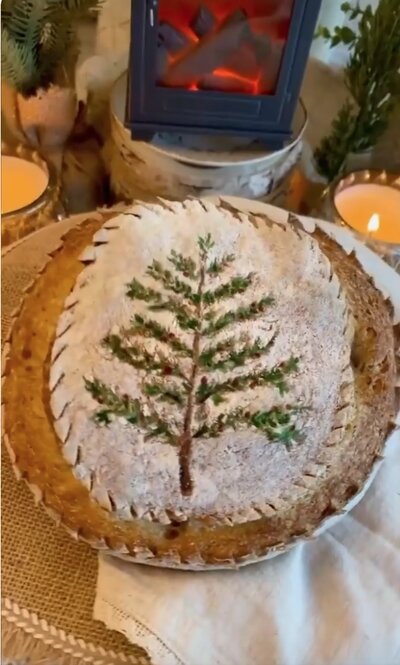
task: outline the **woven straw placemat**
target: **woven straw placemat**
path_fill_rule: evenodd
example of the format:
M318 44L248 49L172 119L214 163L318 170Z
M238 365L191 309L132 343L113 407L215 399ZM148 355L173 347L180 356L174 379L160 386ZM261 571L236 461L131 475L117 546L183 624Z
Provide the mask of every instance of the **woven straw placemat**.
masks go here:
M101 665L150 665L150 660L142 649L131 644L120 634L106 629L102 624L91 619L95 593L97 571L97 554L86 545L74 542L62 529L57 527L40 507L36 507L31 493L23 482L17 482L12 471L7 452L2 450L2 656L4 660L28 662L32 665L76 665L86 662ZM2 264L2 337L3 341L10 324L12 312L20 302L23 290L32 280L47 258L48 254L58 243L61 236L84 215L48 227L24 239L17 245L4 250Z

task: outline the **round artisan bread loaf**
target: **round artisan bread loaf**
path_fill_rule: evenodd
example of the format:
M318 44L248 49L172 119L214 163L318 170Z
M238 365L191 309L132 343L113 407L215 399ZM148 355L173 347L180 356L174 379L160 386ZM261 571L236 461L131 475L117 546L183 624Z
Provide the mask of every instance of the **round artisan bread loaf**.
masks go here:
M51 513L79 538L132 560L155 565L196 569L235 566L259 560L314 532L328 516L341 511L363 485L382 450L394 411L395 362L391 309L358 262L318 228L309 234L298 221L282 226L261 215L242 214L226 204L193 201L139 205L116 216L96 217L70 232L29 291L14 325L7 353L4 388L6 441L15 465Z

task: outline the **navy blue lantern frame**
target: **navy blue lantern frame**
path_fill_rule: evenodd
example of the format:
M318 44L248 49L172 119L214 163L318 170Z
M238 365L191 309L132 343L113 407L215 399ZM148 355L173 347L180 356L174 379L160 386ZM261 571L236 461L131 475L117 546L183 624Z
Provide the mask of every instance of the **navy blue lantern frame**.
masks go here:
M197 134L219 134L260 138L271 148L279 148L291 135L291 126L322 0L294 0L291 22L275 93L266 95L260 95L215 91L194 91L157 85L156 78L156 56L158 29L158 0L132 0L131 42L128 77L128 88L125 126L131 130L132 139L149 140L158 131Z

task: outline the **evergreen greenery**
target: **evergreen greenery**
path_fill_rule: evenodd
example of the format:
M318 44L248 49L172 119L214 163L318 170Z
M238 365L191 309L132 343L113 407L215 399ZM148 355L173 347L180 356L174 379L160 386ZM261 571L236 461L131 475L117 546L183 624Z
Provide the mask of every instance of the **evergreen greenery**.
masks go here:
M318 171L331 181L342 171L349 153L363 151L373 147L387 126L390 115L400 99L400 0L380 0L378 7L373 11L370 5L363 9L348 2L342 3L341 8L348 18L358 22L358 28L354 30L347 26L341 28L336 27L333 32L324 27L320 27L316 36L327 40L333 48L341 43L348 46L350 53L349 60L344 72L345 83L349 96L333 122L330 133L315 151L315 158Z
M147 302L148 317L135 314L128 329L106 336L103 342L106 349L122 362L146 373L142 386L143 397L134 399L113 389L97 379L85 380L86 388L101 407L94 416L98 423L108 425L116 417L121 417L144 430L147 437L159 436L179 449L181 492L189 495L192 490L190 460L193 440L200 437L210 438L220 436L224 431L248 427L259 430L271 441L279 441L288 447L300 436L292 421L299 408L296 404L263 411L239 408L221 413L214 421L209 421L203 410L209 399L216 405L222 404L228 394L252 389L267 384L275 388L281 396L289 391L288 378L298 370L298 358L291 357L271 369L254 368L254 362L269 352L275 341L275 336L265 344L260 339L250 342L232 335L223 340L213 340L217 333L242 321L252 321L264 313L275 301L270 295L219 315L215 303L245 293L254 282L255 274L236 275L217 285L212 284L216 277L221 277L234 260L232 255L210 260L209 255L214 245L211 235L198 239L199 256L198 263L173 251L169 258L173 271L154 260L148 268L147 275L163 287L164 294L134 279L127 285L127 298ZM153 311L171 311L180 329L191 342L187 342L151 317ZM177 406L176 415L171 425L161 414L163 402ZM143 342L146 337L162 342L162 349L150 353ZM230 375L231 371L244 366L249 368L245 373ZM211 378L216 371L226 373L226 378Z
M26 96L33 94L40 87L45 89L56 80L62 67L76 56L78 49L77 39L74 29L74 22L88 11L99 6L99 0L2 0L2 42L1 46L2 64L2 77L12 87L20 93Z

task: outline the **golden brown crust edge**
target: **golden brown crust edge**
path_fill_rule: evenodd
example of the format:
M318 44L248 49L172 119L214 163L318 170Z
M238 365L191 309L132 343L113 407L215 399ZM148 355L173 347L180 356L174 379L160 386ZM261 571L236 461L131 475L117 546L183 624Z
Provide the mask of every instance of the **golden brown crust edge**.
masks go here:
M318 228L314 234L324 252L329 258L345 290L356 324L352 358L355 374L357 413L352 442L353 455L345 467L311 493L283 519L278 513L249 523L230 526L191 522L166 526L138 520L127 522L117 520L90 498L89 491L73 475L61 452L59 442L53 428L49 404L49 356L58 319L63 309L64 302L82 268L78 257L110 214L95 218L68 233L62 246L29 289L10 335L3 388L5 440L16 472L24 478L47 510L75 536L95 546L126 555L137 561L169 566L201 568L244 564L263 557L271 551L284 547L298 538L311 535L325 517L341 511L345 505L362 487L383 447L394 411L395 362L393 333L390 308L371 280L365 273L354 254L348 256L342 248ZM36 330L30 326L39 311L40 315Z

